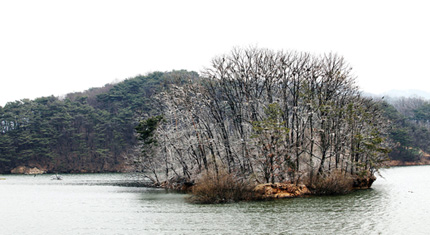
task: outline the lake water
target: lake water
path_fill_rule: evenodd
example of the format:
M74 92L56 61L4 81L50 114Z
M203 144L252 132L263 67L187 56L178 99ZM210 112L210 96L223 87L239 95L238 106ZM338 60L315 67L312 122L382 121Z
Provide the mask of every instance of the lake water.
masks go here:
M0 175L4 180L0 180L0 234L260 234L430 234L430 166L414 166L385 169L381 171L383 178L379 177L370 190L361 190L345 196L315 197L289 199L263 202L255 202L215 205L196 205L187 203L184 194L167 193L163 190L129 186L135 176L127 174L73 174L63 175L64 179L60 181L52 180L50 175L27 176L23 175Z

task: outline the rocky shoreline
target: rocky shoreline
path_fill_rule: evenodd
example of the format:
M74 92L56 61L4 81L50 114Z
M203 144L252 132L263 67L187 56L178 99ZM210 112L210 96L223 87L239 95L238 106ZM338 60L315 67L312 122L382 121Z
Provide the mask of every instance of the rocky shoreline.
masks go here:
M303 184L298 185L285 183L268 183L264 184L260 184L258 185L254 188L254 192L256 193L257 198L266 199L274 199L291 198L300 197L312 194L310 190Z
M264 199L272 199L293 198L314 195L319 195L316 194L304 184L297 184L299 185L288 183L268 183L264 184L260 184L253 188L257 198ZM353 183L351 190L369 189L373 183L377 178L374 176L369 176L365 177L354 178Z
M132 172L132 168L123 164L113 168L110 168L102 170L83 169L75 170L66 170L68 171L55 170L46 165L38 164L30 164L28 165L20 165L10 170L6 171L0 172L0 174L26 174L33 175L37 174L54 173L74 173L72 174L79 173L121 173Z
M19 166L11 170L11 174L25 174L34 175L47 173L46 169L40 169L37 167L35 167Z
M413 162L402 161L396 160L392 160L388 161L386 165L387 167L398 166L413 166L426 165L430 165L430 159L426 158L424 158L419 161Z

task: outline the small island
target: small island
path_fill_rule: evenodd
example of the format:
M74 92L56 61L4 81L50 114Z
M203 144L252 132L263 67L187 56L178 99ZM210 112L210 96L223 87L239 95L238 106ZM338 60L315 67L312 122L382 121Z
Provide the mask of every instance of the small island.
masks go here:
M143 119L136 129L139 135L142 153L135 161L142 172L149 172L148 177L157 185L174 188L188 188L192 185L193 202L215 203L262 198L292 197L312 194L320 195L346 193L355 188L369 188L375 179L375 174L387 158L390 144L386 141L388 124L382 113L382 103L361 95L355 83L349 66L342 57L332 54L317 56L308 53L275 51L256 48L244 49L235 49L229 54L214 58L211 67L205 70L199 79L183 79L183 84L174 84L156 96L159 103L159 115Z

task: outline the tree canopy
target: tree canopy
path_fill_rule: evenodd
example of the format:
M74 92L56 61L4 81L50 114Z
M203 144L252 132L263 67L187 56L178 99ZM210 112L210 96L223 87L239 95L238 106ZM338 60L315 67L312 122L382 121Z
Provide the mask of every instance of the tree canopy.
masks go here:
M253 179L259 182L275 182L288 181L297 182L306 177L311 178L316 176L324 177L338 171L354 175L373 174L387 158L389 144L386 140L387 121L383 117L380 104L369 98L362 97L354 81L350 68L343 58L334 54L316 56L306 53L275 51L256 48L236 49L230 53L213 59L212 65L203 72L199 82L177 86L173 85L169 91L160 93L157 97L161 105L164 122L159 125L154 135L157 139L157 145L150 146L153 152L151 160L156 169L145 169L154 173L164 172L166 179L177 177L193 180L203 172L224 169L244 179Z
M332 54L316 56L308 53L273 51L265 49L234 49L231 53L213 59L211 65L200 74L186 71L156 72L127 79L119 83L68 94L61 98L51 96L30 100L26 99L8 103L0 109L0 173L6 173L20 165L39 166L51 172L90 172L123 171L129 159L144 165L142 171L165 172L167 178L175 177L194 178L204 171L223 168L247 178L253 177L259 181L298 180L303 177L328 174L335 169L355 174L376 171L385 157L390 143L392 148L390 158L403 161L418 161L424 152L430 152L430 102L417 98L392 100L388 102L363 97L355 84L351 69L342 57ZM139 144L145 147L143 152L137 148ZM147 159L152 164L143 164Z
M199 76L196 72L174 71L169 73L157 72L146 75L128 79L117 84L108 84L101 88L93 88L86 91L68 94L62 99L53 96L40 98L33 100L24 100L7 103L4 107L0 107L0 173L6 173L18 165L43 167L52 172L88 172L123 171L127 155L133 154L137 140L135 134L135 127L143 117L157 114L156 103L152 101L152 97L170 84L181 84L183 79L193 79Z
M430 102L420 98L406 98L390 99L389 97L388 101L383 102L383 106L384 114L390 121L389 137L393 144L392 150L389 155L392 160L399 160L405 162L411 162L420 160L423 156L424 153L430 153L430 145L428 144L430 141Z

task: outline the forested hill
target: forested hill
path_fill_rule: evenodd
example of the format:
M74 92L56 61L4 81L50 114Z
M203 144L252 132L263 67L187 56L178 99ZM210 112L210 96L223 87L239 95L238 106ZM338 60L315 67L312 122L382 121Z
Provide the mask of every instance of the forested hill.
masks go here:
M138 76L116 84L108 84L101 88L93 88L83 92L67 94L64 98L51 97L44 97L33 100L26 99L7 103L4 107L0 107L0 173L8 173L17 166L37 167L50 172L116 172L125 170L126 157L134 151L137 142L134 129L140 119L157 114L156 105L151 98L155 94L173 83L178 84L199 78L196 72L179 71L171 72L156 72L143 76Z
M170 84L180 84L197 80L199 75L195 72L179 71L170 72L156 72L143 76L138 76L116 84L108 84L100 88L93 88L83 92L71 93L62 98L52 97L44 97L33 100L26 99L19 101L11 102L0 108L0 173L8 173L17 166L37 167L48 172L116 172L125 170L127 158L141 151L137 148L137 140L135 134L135 128L140 120L159 114L158 105L152 97L159 92L168 88ZM407 161L419 161L423 156L424 152L430 152L430 103L422 99L412 98L405 98L383 103L385 114L391 122L389 137L394 146L389 156L394 160Z
M388 98L387 101L383 103L384 114L390 122L390 126L389 137L393 144L392 150L389 155L391 160L397 160L401 162L414 162L429 163L430 143L430 102L422 98Z

